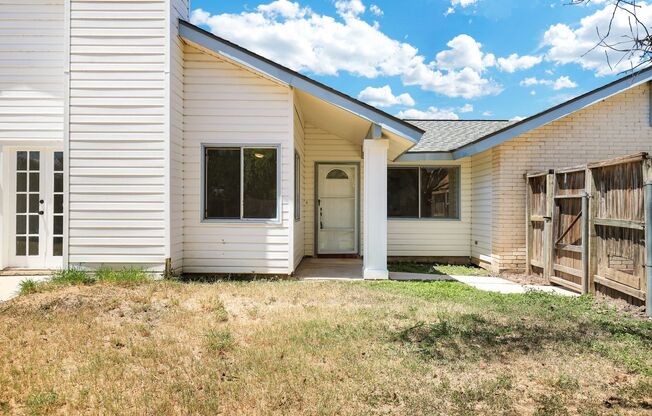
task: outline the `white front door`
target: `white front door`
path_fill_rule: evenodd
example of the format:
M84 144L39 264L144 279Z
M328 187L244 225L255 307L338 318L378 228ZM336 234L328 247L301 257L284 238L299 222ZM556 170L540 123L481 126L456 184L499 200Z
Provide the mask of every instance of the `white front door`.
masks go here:
M359 233L358 214L358 166L353 164L319 164L317 171L317 187L318 191L317 212L317 254L358 254L358 237Z
M9 260L7 266L18 268L61 268L63 263L63 152L49 149L17 149L7 154L10 174L8 187L9 191L9 202L8 235L4 237L8 247Z

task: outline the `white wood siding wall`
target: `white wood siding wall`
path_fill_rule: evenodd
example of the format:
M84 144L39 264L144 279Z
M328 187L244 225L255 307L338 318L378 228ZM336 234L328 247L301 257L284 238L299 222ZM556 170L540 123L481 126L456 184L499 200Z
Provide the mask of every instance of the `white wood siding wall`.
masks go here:
M184 75L184 199L183 270L189 273L259 273L288 274L293 258L290 246L291 230L290 221L294 221L290 201L293 185L291 181L294 156L293 152L292 121L293 102L291 90L217 57L186 45ZM211 143L280 145L281 170L282 220L281 224L202 223L201 190L201 145Z
M307 123L305 127L305 164L304 168L305 184L305 191L304 195L305 201L305 252L308 257L315 254L314 248L315 228L314 218L315 210L315 167L317 162L360 162L360 212L361 222L359 228L361 236L360 253L362 253L363 205L362 207L363 183L362 146L344 138L335 135Z
M1 0L0 5L0 143L10 143L26 145L35 144L39 141L62 143L63 137L64 85L64 62L65 58L64 25L64 0Z
M184 45L178 34L178 18L187 20L189 15L189 0L172 0L170 28L171 28L170 41L170 130L169 161L170 217L169 221L170 239L170 253L172 269L176 272L182 272L183 264L183 100L184 78Z
M471 256L477 259L491 262L491 244L492 212L492 150L490 149L472 157L471 165L472 173L472 219L471 242Z
M469 159L462 159L458 161L445 161L412 163L406 162L391 163L390 166L461 166L461 195L460 220L452 220L426 219L418 220L400 219L388 220L388 256L402 256L409 257L470 256L471 216L471 167Z
M71 0L70 31L71 44L70 67L70 115L69 166L70 183L69 226L69 263L91 265L104 264L139 264L154 270L163 270L166 254L167 159L169 103L166 90L166 47L170 31L168 0L96 1Z
M294 110L294 141L295 151L299 154L300 162L299 170L294 174L299 176L300 184L300 196L299 200L300 208L300 221L295 221L294 228L294 269L298 266L305 254L305 236L306 208L307 198L305 187L305 145L304 122L301 110L296 104Z

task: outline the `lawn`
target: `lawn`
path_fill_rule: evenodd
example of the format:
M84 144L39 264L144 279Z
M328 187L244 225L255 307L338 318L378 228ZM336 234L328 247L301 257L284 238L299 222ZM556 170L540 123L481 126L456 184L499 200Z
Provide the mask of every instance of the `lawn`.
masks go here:
M399 263L390 263L388 266L390 272L402 272L441 275L468 276L489 276L491 273L487 270L474 265L456 265L448 264L426 263L397 262Z
M0 414L149 414L408 415L536 414L541 415L649 414L652 410L652 322L629 318L595 303L589 298L564 298L546 294L504 295L481 292L457 282L413 283L385 282L222 282L218 283L148 282L113 283L103 280L37 290L0 305Z

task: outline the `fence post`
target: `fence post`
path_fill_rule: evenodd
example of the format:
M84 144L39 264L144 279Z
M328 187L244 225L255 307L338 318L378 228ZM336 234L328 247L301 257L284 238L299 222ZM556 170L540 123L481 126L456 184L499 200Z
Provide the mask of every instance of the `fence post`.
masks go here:
M589 293L595 293L594 276L597 272L597 234L594 222L597 211L597 192L594 179L593 170L587 166L585 177L586 183L586 192L589 198L588 203L587 221L588 223L588 237L587 241L588 247L588 262L587 260L588 274L587 280L588 288Z
M528 277L532 274L531 260L532 256L531 249L532 251L532 230L531 211L530 180L526 173L525 177L526 187L525 209L526 225L526 266L525 270Z
M581 232L582 248L582 294L587 294L589 291L589 263L590 259L589 244L589 222L588 218L589 214L589 195L585 191L582 196L581 202L582 220L581 226L582 228Z
M546 213L544 219L544 233L543 256L542 260L544 264L544 278L550 283L550 278L553 274L554 245L553 236L554 199L555 187L555 178L554 171L550 170L546 177Z
M652 227L652 180L648 179L645 183L645 238L646 256L645 260L646 268L646 295L645 293L646 301L646 314L652 318L652 230L649 229Z

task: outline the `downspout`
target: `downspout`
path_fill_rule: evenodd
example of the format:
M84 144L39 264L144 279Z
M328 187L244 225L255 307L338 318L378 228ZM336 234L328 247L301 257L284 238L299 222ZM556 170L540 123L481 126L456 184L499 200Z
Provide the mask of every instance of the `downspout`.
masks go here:
M645 184L645 226L646 266L647 289L646 298L646 314L650 317L652 317L652 181L648 180Z

